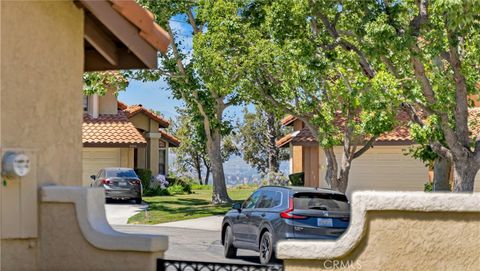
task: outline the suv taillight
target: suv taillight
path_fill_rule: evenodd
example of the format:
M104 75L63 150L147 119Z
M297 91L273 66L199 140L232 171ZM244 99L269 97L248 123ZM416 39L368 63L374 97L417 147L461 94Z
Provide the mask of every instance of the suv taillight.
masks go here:
M134 180L130 182L135 185L139 185L142 183L138 180Z
M289 208L286 210L280 213L280 215L282 218L289 219L303 219L308 218L305 216L295 215L291 213L294 209L293 204L293 198L290 197L289 200Z

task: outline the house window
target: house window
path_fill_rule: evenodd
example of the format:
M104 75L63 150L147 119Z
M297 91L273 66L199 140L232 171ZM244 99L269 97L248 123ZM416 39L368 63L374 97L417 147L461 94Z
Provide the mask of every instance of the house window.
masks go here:
M159 149L159 174L164 175L166 175L166 149Z
M83 98L83 108L84 112L87 112L88 110L88 96L84 95Z

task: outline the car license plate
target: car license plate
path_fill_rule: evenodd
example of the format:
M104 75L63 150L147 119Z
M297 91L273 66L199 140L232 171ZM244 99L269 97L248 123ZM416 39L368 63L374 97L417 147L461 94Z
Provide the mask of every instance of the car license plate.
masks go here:
M321 227L332 227L333 225L333 220L330 218L318 218L317 223L318 226Z
M123 181L118 182L118 185L121 186L126 186L127 184L127 182Z

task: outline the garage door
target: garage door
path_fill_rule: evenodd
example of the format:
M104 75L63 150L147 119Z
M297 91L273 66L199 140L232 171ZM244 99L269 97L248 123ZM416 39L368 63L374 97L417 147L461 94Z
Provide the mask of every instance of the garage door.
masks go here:
M369 150L360 157L353 161L350 173L347 194L349 197L354 191L365 190L404 191L423 191L424 185L428 180L428 170L421 161L414 159L406 154L405 146L376 146ZM337 159L341 160L341 149L334 149L337 155ZM324 176L324 172L321 172L322 176Z
M82 179L84 185L89 186L90 182L90 175L96 175L100 169L107 167L121 167L120 148L83 148L83 156L82 160L83 168L83 175Z

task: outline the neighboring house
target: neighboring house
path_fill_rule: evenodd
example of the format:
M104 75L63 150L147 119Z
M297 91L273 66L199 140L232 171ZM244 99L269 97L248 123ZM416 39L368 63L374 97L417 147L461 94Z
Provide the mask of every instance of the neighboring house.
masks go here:
M170 125L169 121L140 105L129 106L117 100L116 95L111 91L102 96L93 95L84 97L84 118L82 139L83 143L83 155L82 159L83 171L82 181L85 186L91 183L90 175L96 175L101 168L110 167L124 167L150 169L153 174L168 175L168 152L170 147L178 147L180 143L175 137L162 130Z
M357 190L390 190L413 191L423 191L425 182L431 181L431 175L428 168L419 160L413 158L407 154L408 150L414 143L411 139L408 126L409 116L401 112L397 118L399 125L390 132L384 134L379 137L372 148L352 162L347 191L348 195ZM327 187L324 180L325 172L325 155L310 131L301 120L289 115L282 119L282 125L293 127L293 132L277 140L277 147L290 148L290 173L305 172L305 185L315 187ZM477 134L480 121L480 108L470 108L470 124L472 133ZM342 157L342 147L337 145L334 149L339 165ZM475 190L480 191L480 186L477 180ZM338 125L342 125L340 120Z

